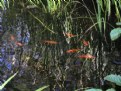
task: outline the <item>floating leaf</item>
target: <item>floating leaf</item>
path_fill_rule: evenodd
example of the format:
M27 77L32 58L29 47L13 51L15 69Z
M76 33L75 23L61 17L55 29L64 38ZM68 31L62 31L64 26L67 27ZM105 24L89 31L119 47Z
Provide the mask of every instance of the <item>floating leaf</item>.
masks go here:
M85 90L86 91L103 91L100 89L93 88Z
M79 51L81 49L70 49L65 52L67 53L74 53Z
M113 29L110 33L110 37L112 41L116 40L117 39L121 36L121 28L117 28Z
M112 74L110 75L109 75L105 77L104 76L104 80L106 80L110 82L114 83L119 86L121 86L121 76L120 75L116 75Z
M83 58L92 59L96 57L94 56L93 56L90 54L83 54L78 56L79 58Z
M44 86L36 90L37 91L42 91L48 87L50 86L48 85L49 86Z

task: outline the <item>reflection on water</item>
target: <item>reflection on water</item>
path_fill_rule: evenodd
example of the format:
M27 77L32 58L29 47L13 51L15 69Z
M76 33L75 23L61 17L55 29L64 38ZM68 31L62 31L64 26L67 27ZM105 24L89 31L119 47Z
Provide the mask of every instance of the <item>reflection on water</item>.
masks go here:
M4 81L5 80L9 77L10 77L11 74L16 73L13 71L16 71L16 69L20 68L21 65L21 68L25 68L27 67L26 65L28 64L23 63L23 65L19 63L23 60L21 60L21 55L22 57L23 52L27 53L28 49L26 49L29 41L30 41L30 35L27 25L21 20L19 20L16 25L16 26L13 25L12 27L8 26L5 28L2 28L2 25L0 25L0 41L1 39L0 44L0 83L1 85ZM0 15L1 15L0 18L0 24L2 24L2 12ZM20 69L20 72L19 74L23 74L23 71L21 71L23 69ZM21 46L16 43L20 43L23 45ZM8 27L8 29L6 28Z

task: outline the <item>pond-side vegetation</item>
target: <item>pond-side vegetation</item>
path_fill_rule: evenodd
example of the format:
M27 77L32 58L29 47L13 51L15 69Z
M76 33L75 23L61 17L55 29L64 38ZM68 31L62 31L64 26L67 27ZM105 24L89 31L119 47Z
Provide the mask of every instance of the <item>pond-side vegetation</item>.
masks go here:
M3 91L121 91L121 43L121 15L121 0L1 0L0 3L0 85L1 83L0 90Z

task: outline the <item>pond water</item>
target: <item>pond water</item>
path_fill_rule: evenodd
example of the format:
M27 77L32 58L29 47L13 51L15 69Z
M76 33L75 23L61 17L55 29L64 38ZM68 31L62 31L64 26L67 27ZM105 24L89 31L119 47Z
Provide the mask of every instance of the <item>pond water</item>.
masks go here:
M1 84L13 74L17 71L18 68L19 70L20 66L24 67L23 68L27 67L25 65L23 66L19 64L21 64L21 54L25 52L25 53L30 49L26 49L29 47L27 47L30 40L30 33L29 33L27 25L22 21L17 24L15 25L17 26L6 28L2 27L2 14L1 12L0 22L1 26L0 24L0 84ZM20 70L19 75L22 75L24 70ZM6 30L7 29L9 30ZM11 29L13 30L10 30Z
M7 80L10 76L19 71L17 75L8 85L13 85L9 88L17 87L17 90L11 90L7 87L2 91L35 91L36 89L49 84L49 88L45 91L73 91L76 89L90 87L100 87L103 82L103 77L111 73L117 73L117 74L121 73L120 69L121 67L119 63L121 57L119 58L111 53L117 54L111 50L112 46L108 46L107 47L108 43L104 44L105 40L98 30L96 17L94 14L94 22L92 22L93 18L91 19L87 17L91 17L86 14L87 10L79 8L82 13L80 16L80 12L74 13L76 9L72 12L74 15L69 13L65 11L57 17L54 14L52 15L46 12L40 11L35 9L26 9L31 12L28 16L25 8L21 8L20 12L17 10L15 10L15 17L10 17L12 16L11 11L5 12L7 11L0 12L0 85ZM3 18L3 13L5 13L4 21ZM71 7L67 5L67 6L71 11ZM105 49L110 50L109 53ZM77 17L84 17L82 18L76 18ZM96 27L97 29L93 28ZM6 14L9 13L9 15ZM41 22L42 19L42 24Z

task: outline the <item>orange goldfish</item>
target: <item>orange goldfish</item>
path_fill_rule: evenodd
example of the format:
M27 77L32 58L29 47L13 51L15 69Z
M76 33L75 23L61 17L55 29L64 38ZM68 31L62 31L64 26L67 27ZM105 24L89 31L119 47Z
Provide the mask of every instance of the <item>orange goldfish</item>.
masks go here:
M89 41L82 40L82 41L84 45L84 46L88 46L89 45Z
M70 49L65 52L67 53L74 53L79 51L81 49Z
M10 35L10 38L13 42L15 40L15 36L14 35Z
M77 57L81 58L90 59L96 58L95 57L89 54L83 54Z
M19 42L16 42L16 45L21 46L23 46L23 44Z
M50 40L45 40L44 43L51 44L58 44L58 42Z
M71 33L65 33L65 35L69 38L76 36L77 35L75 35Z

